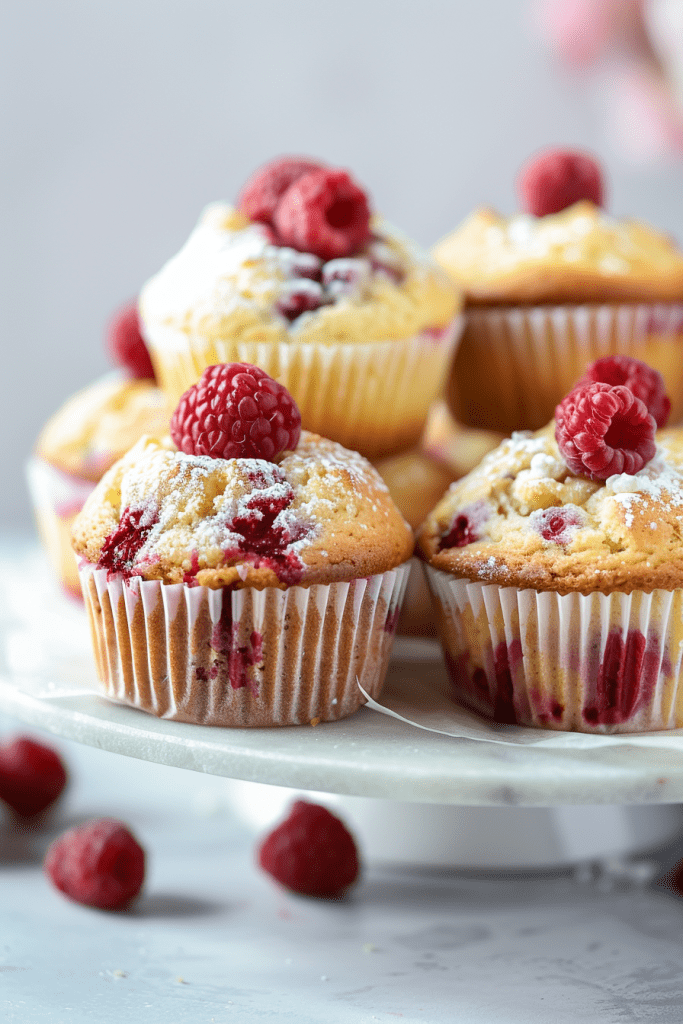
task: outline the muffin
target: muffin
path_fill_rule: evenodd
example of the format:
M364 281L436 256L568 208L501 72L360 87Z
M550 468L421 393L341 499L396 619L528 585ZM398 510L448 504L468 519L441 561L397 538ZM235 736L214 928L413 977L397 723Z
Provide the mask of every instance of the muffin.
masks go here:
M208 725L263 726L315 723L345 717L365 702L357 682L376 697L384 678L413 548L412 532L399 513L377 471L358 454L300 428L299 414L286 390L254 366L210 367L183 397L170 423L173 439L145 437L103 476L74 524L74 548L81 561L81 581L90 620L99 680L106 695L163 718Z
M169 411L165 397L153 380L136 378L124 371L114 371L74 395L48 420L37 441L34 454L27 464L27 476L39 533L54 571L68 593L80 598L81 592L77 567L71 546L71 529L76 515L102 475L145 433L156 433L167 430Z
M683 254L672 239L639 222L613 218L601 209L603 190L598 165L581 154L552 151L531 162L520 177L520 190L526 211L507 218L489 209L476 210L458 229L435 246L434 256L465 292L466 325L447 388L448 402L457 419L467 425L510 433L513 429L538 429L550 419L557 404L593 359L617 353L628 354L658 369L666 381L672 404L672 423L683 418Z
M454 485L428 518L417 540L433 596L454 698L499 722L601 733L635 732L683 727L682 653L683 649L683 429L658 430L650 411L662 398L650 390L648 406L627 386L592 381L581 385L558 406L556 421L538 432L517 432L486 457L478 468Z
M140 316L160 384L174 401L213 363L240 361L258 365L288 388L301 409L303 426L374 459L410 447L419 439L431 402L442 390L460 330L460 294L445 272L424 252L370 210L366 195L346 172L293 158L283 158L264 167L246 184L235 207L221 201L208 206L186 244L141 291Z

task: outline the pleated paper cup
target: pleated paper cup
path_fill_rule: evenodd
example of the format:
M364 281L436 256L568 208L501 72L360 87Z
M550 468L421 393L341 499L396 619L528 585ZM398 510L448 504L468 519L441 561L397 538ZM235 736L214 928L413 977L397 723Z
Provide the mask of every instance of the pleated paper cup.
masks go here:
M464 320L459 316L444 330L428 330L407 339L345 343L264 342L220 339L202 345L180 330L155 327L147 339L160 384L174 402L198 380L206 366L229 362L245 362L257 365L289 389L301 411L303 427L335 441L372 459L409 447L419 440L430 406L443 389Z
M641 360L662 373L672 405L669 423L674 424L683 419L683 304L624 304L473 308L466 311L466 324L447 387L448 402L456 418L465 425L508 433L518 429L539 429L554 416L555 407L570 390L591 362L606 355L625 354Z
M78 569L71 543L71 533L74 520L94 487L94 483L67 475L41 459L33 457L26 462L25 472L39 534L54 573L59 581L72 597L82 598Z
M357 682L374 698L382 688L409 569L408 563L380 575L341 583L303 587L230 590L130 579L84 564L81 569L81 583L90 622L99 680L106 696L162 718L205 725L251 727L315 724L346 717L365 702Z
M472 583L426 565L429 584L433 597L454 699L499 722L593 733L636 733L683 727L683 590L601 594L561 594Z

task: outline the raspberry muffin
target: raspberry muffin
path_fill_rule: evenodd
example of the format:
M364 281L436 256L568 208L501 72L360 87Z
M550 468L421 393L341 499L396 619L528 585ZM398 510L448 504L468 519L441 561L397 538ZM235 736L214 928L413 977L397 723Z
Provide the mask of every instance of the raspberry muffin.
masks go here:
M602 210L604 189L600 167L585 154L553 150L536 157L523 169L518 182L523 212L506 218L489 209L476 210L456 231L437 244L433 255L466 292L466 326L447 389L448 401L456 417L466 425L502 431L539 428L551 418L555 406L593 359L618 353L634 356L661 371L672 401L672 423L683 418L683 253L670 238L637 221L615 219Z
M378 216L372 214L366 194L347 172L297 158L281 158L258 171L244 187L235 206L220 202L207 207L186 244L143 289L139 303L144 330L161 385L175 402L209 365L240 360L260 366L289 389L301 409L303 426L377 459L417 443L431 402L442 390L460 330L460 293L430 257Z
M667 407L660 375L631 359L630 385L604 383L607 367L591 368L589 375L557 408L556 421L536 433L518 432L485 458L479 467L454 485L426 521L418 540L436 607L447 665L456 699L499 722L601 733L635 732L683 727L683 540L683 429L655 430Z
M361 456L317 435L300 431L300 413L288 392L260 369L242 363L210 367L183 396L171 421L171 438L144 437L101 480L74 524L74 548L81 561L81 581L91 624L99 679L107 695L164 718L209 725L242 726L313 724L349 715L364 702L357 681L374 697L382 686L413 547L412 535L376 471Z
M157 434L167 429L169 414L167 400L154 381L153 368L138 329L136 306L130 304L117 315L110 326L109 342L112 355L123 368L107 375L74 395L48 420L37 441L34 454L27 464L26 470L38 529L52 567L67 592L80 598L81 594L77 567L71 545L71 529L76 515L102 475L145 433Z

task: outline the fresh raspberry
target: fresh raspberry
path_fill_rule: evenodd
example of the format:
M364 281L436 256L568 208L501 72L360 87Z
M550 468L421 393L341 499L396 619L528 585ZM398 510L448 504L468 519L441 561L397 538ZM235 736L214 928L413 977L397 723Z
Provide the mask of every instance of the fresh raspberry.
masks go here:
M289 187L280 200L274 215L274 225L282 243L304 252L313 253L325 261L358 253L369 237L370 212L366 195L345 170L321 169L302 176Z
M654 457L656 422L648 411L647 406L625 386L593 383L574 390L557 406L555 436L560 450L570 470L574 473L595 480L604 480L615 474L634 474Z
M105 910L117 910L125 908L138 894L142 886L145 873L145 853L127 827L120 821L103 818L68 830L51 845L47 852L44 863L44 871L58 889L75 902Z
M659 372L640 360L624 355L614 355L601 358L589 365L582 378L577 382L576 387L598 382L613 385L623 385L629 388L635 396L644 402L657 424L658 429L664 427L668 419L671 405L662 376Z
M596 206L603 207L604 195L604 186L599 165L592 157L577 151L561 149L548 149L533 157L522 167L517 180L517 190L522 208L536 217L558 213L580 200L591 200Z
M282 195L296 180L308 173L322 169L324 165L316 161L299 157L282 157L273 160L263 166L252 175L242 189L237 200L237 207L246 216L253 220L272 225L275 210Z
M294 802L288 817L262 842L258 851L258 864L289 890L305 895L332 898L341 896L356 880L359 872L358 856L354 839L342 821L322 806L301 800Z
M120 310L112 319L108 327L107 338L108 349L114 362L127 368L135 378L155 380L155 373L148 350L141 334L139 316L136 302L132 302Z
M0 746L0 799L22 816L28 817L43 811L59 797L67 781L67 774L62 761L55 751L27 737L19 737Z
M211 366L205 369L199 381L182 395L171 421L171 435L178 448L187 454L226 459L239 458L255 458L271 461L283 451L295 449L300 437L301 417L297 406L287 389L258 367L248 364L233 363Z

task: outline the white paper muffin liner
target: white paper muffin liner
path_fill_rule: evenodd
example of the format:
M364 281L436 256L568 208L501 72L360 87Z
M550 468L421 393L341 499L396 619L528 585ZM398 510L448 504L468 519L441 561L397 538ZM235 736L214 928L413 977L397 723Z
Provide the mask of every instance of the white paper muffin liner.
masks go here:
M71 544L71 530L74 519L95 487L94 483L67 475L42 459L31 457L25 465L26 478L33 505L36 523L51 566L58 579L71 594L79 596L81 592L77 565Z
M263 342L234 339L215 339L202 345L178 329L155 326L146 336L161 386L174 401L198 380L206 366L228 362L246 362L259 366L287 388L300 408L304 428L328 437L372 459L410 446L419 439L431 404L441 394L463 326L464 318L458 315L444 330L426 331L406 339L327 344L295 341Z
M433 595L454 699L497 721L538 727L596 733L645 732L683 727L683 590L602 594L561 594L469 582L426 565L427 579Z
M518 429L539 429L554 416L555 407L570 390L591 362L606 355L623 354L642 360L662 373L672 405L670 424L683 420L683 304L679 303L473 308L466 311L466 324L447 389L449 403L457 419L467 425L506 432Z
M98 676L106 696L164 718L198 724L241 727L310 724L342 718L366 702L357 682L373 697L381 691L409 571L409 562L378 576L331 584L305 587L230 590L131 579L85 564L81 568L81 583L90 622Z

